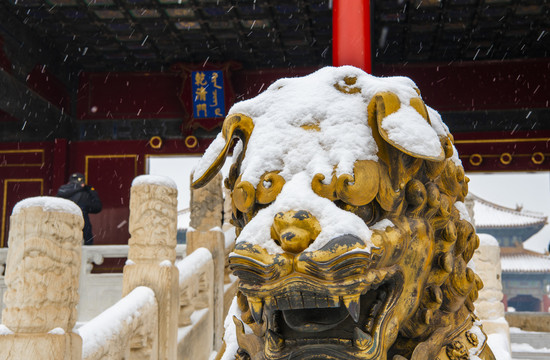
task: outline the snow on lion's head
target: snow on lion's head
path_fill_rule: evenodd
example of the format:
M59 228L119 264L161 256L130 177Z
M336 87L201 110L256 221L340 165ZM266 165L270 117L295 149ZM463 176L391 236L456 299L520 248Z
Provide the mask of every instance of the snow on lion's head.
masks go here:
M238 293L226 322L224 359L444 359L493 358L474 312L473 302L483 282L467 265L479 243L463 203L467 190L467 180L453 144L453 139L437 112L425 106L414 83L404 77L376 78L354 67L324 68L305 77L280 79L255 98L235 104L225 119L222 132L210 146L194 173L194 187L201 187L219 171L235 137L240 139L233 153L234 162L225 185L232 191L233 219L238 235L234 252L230 256L230 267L240 280Z

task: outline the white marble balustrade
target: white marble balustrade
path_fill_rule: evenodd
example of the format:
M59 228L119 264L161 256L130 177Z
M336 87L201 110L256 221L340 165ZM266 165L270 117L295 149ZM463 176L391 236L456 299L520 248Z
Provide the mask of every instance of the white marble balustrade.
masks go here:
M78 306L78 322L81 323L90 320L97 315L114 304L121 299L122 289L122 272L118 273L91 273L94 264L99 265L103 264L104 260L110 258L126 258L128 254L128 245L94 245L94 246L82 246L82 258L80 276L80 284L79 288L80 300ZM3 295L6 289L3 275L7 258L8 248L0 248L0 310L4 307L3 302ZM176 249L177 258L182 259L186 253L186 245L182 244L177 244ZM1 310L0 312L0 323L1 321Z

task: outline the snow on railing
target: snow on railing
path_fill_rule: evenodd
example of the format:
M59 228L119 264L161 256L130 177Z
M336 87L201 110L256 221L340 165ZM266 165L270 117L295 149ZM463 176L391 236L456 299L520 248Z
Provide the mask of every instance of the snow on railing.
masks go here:
M199 248L182 260L176 263L179 273L179 291L180 307L178 323L179 328L193 324L190 317L195 310L212 307L213 303L213 263L212 254L205 248Z
M151 355L158 351L158 305L153 291L146 287L137 287L115 304L81 327L76 332L81 336L83 345L82 350L82 360L103 360L137 358L152 359Z
M93 245L93 246L82 246L82 262L80 276L80 284L79 288L80 300L78 306L78 322L85 322L91 320L92 318L120 300L122 293L123 276L121 272L97 273L92 273L91 271L94 265L102 265L105 259L116 258L127 258L129 245ZM176 255L179 260L185 256L186 249L186 245L182 244L176 245ZM0 294L2 290L2 278L0 275ZM0 297L0 305L2 301Z
M9 250L0 252L0 267L6 267L5 284L5 305L0 332L0 359L30 359L35 358L56 360L145 358L149 359L208 358L217 350L224 330L218 330L225 296L233 297L236 281L224 286L224 259L231 246L225 242L222 231L198 231L194 234L188 257L176 262L184 247L176 245L176 189L164 182L158 183L152 178L140 178L131 188L128 257L122 276L122 299L76 330L79 280L89 282L92 262L98 264L106 257L125 257L126 246L98 246L81 248L83 219L73 203L64 199L52 198L25 201L25 206L17 206L10 219ZM101 297L100 293L88 291L86 297Z

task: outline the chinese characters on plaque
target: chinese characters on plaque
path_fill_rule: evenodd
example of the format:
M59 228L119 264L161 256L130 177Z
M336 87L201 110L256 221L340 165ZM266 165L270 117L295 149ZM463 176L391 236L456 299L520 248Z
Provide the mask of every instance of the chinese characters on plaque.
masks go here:
M192 87L193 109L193 114L195 119L206 118L225 117L224 94L223 71L192 71Z

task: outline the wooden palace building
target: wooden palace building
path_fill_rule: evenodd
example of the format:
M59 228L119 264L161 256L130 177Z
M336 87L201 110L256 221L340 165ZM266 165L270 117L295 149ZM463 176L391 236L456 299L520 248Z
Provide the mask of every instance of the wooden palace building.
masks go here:
M495 237L499 243L500 248L502 275L503 301L508 309L512 307L516 311L550 312L550 257L548 253L543 254L525 249L523 243L543 228L547 223L548 217L540 213L528 211L519 207L514 209L501 206L483 199L470 193L469 197L473 200L474 219L477 232L489 234Z

